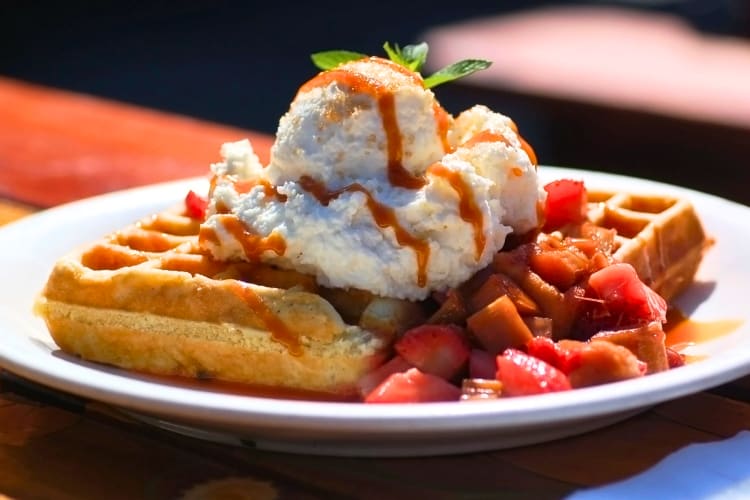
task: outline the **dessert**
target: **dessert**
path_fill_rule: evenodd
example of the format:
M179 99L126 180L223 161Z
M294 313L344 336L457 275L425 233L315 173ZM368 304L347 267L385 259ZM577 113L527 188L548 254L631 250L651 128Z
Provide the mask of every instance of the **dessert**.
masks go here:
M374 402L492 399L607 383L678 366L681 357L663 346L666 303L692 281L707 241L695 212L687 201L663 197L589 191L579 181L563 180L541 186L534 153L510 119L479 104L453 117L439 105L429 86L451 78L451 69L424 79L419 72L427 46L385 47L390 59L329 52L335 62L302 86L280 122L269 165L261 165L248 140L228 143L221 148L222 161L211 166L212 180L207 196L189 192L184 205L147 218L58 260L36 306L61 350L90 360L150 374L196 377L320 393ZM454 75L482 68L482 61L457 64Z

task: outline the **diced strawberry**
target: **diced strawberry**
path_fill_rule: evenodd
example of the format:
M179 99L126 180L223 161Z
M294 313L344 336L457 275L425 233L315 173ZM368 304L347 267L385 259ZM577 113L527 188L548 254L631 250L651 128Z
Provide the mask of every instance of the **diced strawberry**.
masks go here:
M185 206L187 215L192 218L199 219L203 219L208 205L208 200L201 196L190 190L185 197Z
M641 281L632 265L623 263L616 263L601 269L591 274L588 282L593 291L602 299L607 310L612 316L620 316L625 322L644 323L655 321L666 322L667 304L665 300Z
M491 379L495 378L497 369L496 366L495 357L488 352L482 349L472 349L469 358L469 377L473 379Z
M508 349L496 358L497 368L496 378L503 383L503 394L509 396L519 396L561 391L571 389L570 382L564 373L546 362L515 349Z
M552 339L544 337L535 337L526 343L526 349L528 354L549 364L559 369L560 369L561 361L564 355Z
M586 342L567 340L561 340L560 343L563 348L578 353L580 357L580 362L578 366L567 374L571 387L576 388L592 386L644 376L647 370L647 365L641 361L627 348L604 340L594 340Z
M675 350L668 347L666 351L669 369L680 367L685 365L685 360L684 356Z
M372 391L365 399L365 403L410 403L444 401L456 401L460 398L461 390L456 386L437 376L422 372L416 368L411 368L405 372L392 374Z
M547 192L544 212L545 216L545 224L544 229L547 231L556 229L570 223L577 224L584 222L587 214L587 193L582 181L577 181L569 179L562 179L546 184L543 189Z
M404 372L414 367L400 356L396 355L388 361L361 377L356 384L362 397L366 397L370 392L392 374L400 372Z
M545 362L556 368L566 374L568 374L580 364L580 353L574 350L566 349L561 346L549 338L541 337L536 337L526 344L528 354Z
M470 349L468 342L461 328L454 325L433 325L425 324L409 330L395 343L395 351L408 362L422 371L447 379L453 378L464 366L469 357Z

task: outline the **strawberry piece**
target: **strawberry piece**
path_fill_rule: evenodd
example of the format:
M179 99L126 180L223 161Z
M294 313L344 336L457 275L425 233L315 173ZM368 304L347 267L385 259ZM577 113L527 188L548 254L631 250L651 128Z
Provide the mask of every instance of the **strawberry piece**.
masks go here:
M435 325L425 324L407 331L395 344L395 350L407 362L425 372L447 379L454 378L464 366L469 357L470 348L462 329L454 325Z
M470 353L469 362L469 377L473 379L494 379L496 375L496 366L495 357L485 350L479 349L472 349Z
M460 398L461 390L456 386L437 376L422 372L416 368L411 368L405 372L392 374L372 391L365 399L365 403L411 403L445 401L456 401Z
M587 193L582 181L577 181L569 179L563 179L548 183L544 188L547 193L544 210L545 220L544 230L547 231L557 229L569 223L579 224L585 221L587 213Z
M496 358L497 368L496 378L503 383L503 394L509 396L518 396L538 394L567 390L571 389L570 381L564 373L546 362L515 349L508 349Z
M185 206L187 215L192 218L199 219L203 219L208 205L208 200L191 190L190 189L185 198Z
M526 351L529 355L539 359L549 364L567 375L572 371L579 367L581 363L581 357L580 350L574 349L567 346L563 346L559 343L544 337L536 337L526 344Z
M685 360L684 356L675 350L668 347L666 350L668 365L670 369L679 367L685 365Z
M617 263L603 268L591 274L588 282L590 287L604 302L604 306L611 315L620 317L621 322L631 322L639 324L655 321L666 322L667 303L663 298L641 281L632 265L623 263Z
M413 366L397 354L392 358L378 367L362 376L357 382L357 386L362 397L366 397L369 393L391 375L395 373L404 372L413 367Z

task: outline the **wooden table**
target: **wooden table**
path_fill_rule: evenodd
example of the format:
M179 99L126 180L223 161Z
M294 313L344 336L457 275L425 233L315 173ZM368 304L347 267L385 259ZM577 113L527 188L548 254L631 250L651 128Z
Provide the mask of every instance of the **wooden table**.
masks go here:
M188 491L203 499L197 493L238 493L230 498L273 498L276 493L282 498L501 498L510 497L559 498L582 487L606 484L641 472L687 444L723 439L750 427L750 377L715 389L665 403L616 425L576 437L538 445L484 453L433 458L369 459L311 457L260 451L210 443L153 428L127 418L98 403L55 392L0 370L0 494L15 498L176 498ZM256 133L0 79L0 222L6 223L50 206L108 190L206 173L206 166L217 158L220 143L249 136L262 156L267 156L270 138Z

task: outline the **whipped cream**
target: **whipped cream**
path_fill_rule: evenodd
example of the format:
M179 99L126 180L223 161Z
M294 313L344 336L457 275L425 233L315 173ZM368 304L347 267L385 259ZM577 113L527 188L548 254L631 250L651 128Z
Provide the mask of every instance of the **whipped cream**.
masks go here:
M301 87L288 112L281 118L269 165L262 166L247 140L223 145L221 152L223 161L211 166L215 175L208 215L201 229L201 245L218 259L260 261L314 275L322 286L363 289L382 296L419 300L434 292L457 286L488 264L512 231L523 233L537 226L537 205L541 197L532 153L517 133L511 119L478 105L453 118L440 106L432 92L423 87L420 75L384 59L371 58L349 63L320 74Z

